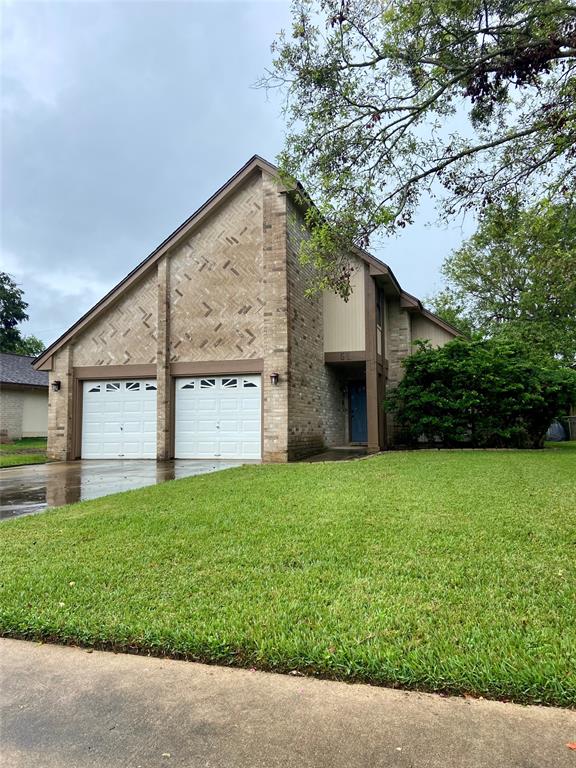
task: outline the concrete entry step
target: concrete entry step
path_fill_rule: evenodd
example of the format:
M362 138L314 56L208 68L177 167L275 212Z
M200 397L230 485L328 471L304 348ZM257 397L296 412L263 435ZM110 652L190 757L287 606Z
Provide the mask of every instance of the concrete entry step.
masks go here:
M334 447L315 455L303 459L304 462L345 461L365 457L368 453L366 446L344 446L340 447Z

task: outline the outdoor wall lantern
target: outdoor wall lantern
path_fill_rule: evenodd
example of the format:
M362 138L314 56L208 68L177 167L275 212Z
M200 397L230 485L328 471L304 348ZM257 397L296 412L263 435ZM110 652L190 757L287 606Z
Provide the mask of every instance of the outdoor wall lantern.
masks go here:
M270 374L270 381L272 385L277 385L279 381L279 374L280 373L274 372Z
M58 380L52 381L51 388L53 392L58 392L61 388L61 382Z

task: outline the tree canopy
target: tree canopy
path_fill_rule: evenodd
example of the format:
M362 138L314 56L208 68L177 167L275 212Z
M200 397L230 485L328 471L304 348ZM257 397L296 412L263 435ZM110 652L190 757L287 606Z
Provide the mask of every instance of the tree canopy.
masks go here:
M511 197L502 204L489 206L481 213L476 233L445 260L442 270L449 286L433 300L434 309L440 315L472 335L483 337L503 337L521 342L549 356L560 358L568 364L576 363L576 208L568 204L558 205L545 200L524 209L519 198Z
M411 223L423 193L441 196L441 212L447 216L472 206L482 207L519 191L550 197L573 194L576 184L576 3L572 0L320 0L293 0L291 32L281 34L273 47L275 54L274 67L263 80L264 86L284 88L288 133L280 164L287 179L299 178L317 205L307 209L311 236L303 245L302 257L317 264L320 287L329 287L345 295L349 291L347 263L351 246L368 247L377 232L390 233Z
M34 336L22 336L18 325L28 319L27 309L28 305L23 297L23 293L11 276L4 272L0 272L0 352L5 352L26 355L37 355L44 350L44 344Z

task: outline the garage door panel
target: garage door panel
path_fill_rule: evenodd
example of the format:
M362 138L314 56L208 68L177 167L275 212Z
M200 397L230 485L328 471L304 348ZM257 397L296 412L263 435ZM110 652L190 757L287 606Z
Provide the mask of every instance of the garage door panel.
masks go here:
M225 440L219 440L219 449L224 456L234 455L234 456L242 454L241 453L242 444L241 441L233 440L229 441Z
M242 404L238 398L237 393L233 399L226 395L223 398L220 408L220 413L225 414L232 413L232 414L241 412Z
M230 433L236 435L236 436L242 434L243 424L243 419L240 417L233 418L227 417L221 419L219 424L220 428L221 437L223 437Z
M243 454L245 458L260 458L260 441L243 441L241 445L241 449Z
M138 454L140 450L140 441L136 440L137 441L132 441L125 439L123 442L123 450L125 457L129 454Z
M156 458L156 385L153 380L125 381L116 381L106 382L84 382L83 391L82 458Z
M260 430L260 420L255 418L251 419L244 418L241 423L241 428L242 434L254 434Z
M99 442L103 444L110 444L120 443L123 438L122 434L117 428L114 432L104 433L99 436Z
M100 402L96 399L92 399L88 400L84 399L83 406L83 410L84 414L88 414L95 413L97 414L101 412L102 406Z
M191 443L199 457L218 457L219 444L217 440L203 439L199 439Z
M209 376L178 380L176 387L176 419L175 454L177 458L244 458L259 459L261 452L261 376Z
M103 434L111 434L118 435L121 431L118 421L109 421L107 420L99 425Z
M129 435L140 434L148 425L141 420L130 421L124 420L123 432L125 435Z
M195 419L195 428L201 432L208 431L212 434L216 430L219 422L215 415L208 419L205 414L203 416Z
M260 397L256 397L250 393L250 394L243 393L240 397L240 407L256 408L260 411Z
M110 403L103 401L99 411L101 413L110 416L118 417L122 415L123 410L122 403L118 402Z
M123 408L125 414L140 414L144 412L143 403L133 402L127 402Z
M209 397L203 397L201 392L200 394L196 395L197 400L201 403L202 412L206 415L218 416L219 411L219 402L211 393Z

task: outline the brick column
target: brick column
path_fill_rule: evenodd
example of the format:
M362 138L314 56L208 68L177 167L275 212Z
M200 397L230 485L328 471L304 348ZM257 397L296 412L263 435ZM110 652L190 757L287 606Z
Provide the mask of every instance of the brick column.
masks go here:
M411 319L407 310L400 307L399 299L387 301L387 314L388 332L387 336L388 346L388 369L387 392L393 390L400 382L404 373L402 360L411 354ZM396 427L392 413L387 413L387 423L388 447L393 446L396 441Z
M69 343L55 353L52 359L52 369L49 374L48 439L47 455L52 460L70 461L75 458L72 451L73 433L72 415L73 409L74 385L72 365L73 359L73 345ZM56 392L52 392L52 384L56 381L60 381L60 389Z
M369 268L365 264L365 309L366 386L367 414L367 444L368 452L376 452L380 450L380 410L378 376L377 349L376 301L375 282L369 272Z
M387 337L388 315L388 301L382 292L381 300L382 302L382 324L379 332L381 333L381 348L382 352L381 357L382 366L379 370L378 382L379 388L380 422L380 442L381 448L385 449L389 448L388 421L387 413L384 409L383 404L387 394L388 366L388 342Z
M265 300L263 330L264 368L262 380L263 392L263 460L271 462L287 461L288 457L288 287L286 243L286 197L280 190L275 179L264 172L263 177L263 250L264 294ZM272 372L279 373L279 384L272 385L269 378Z
M170 342L169 319L169 258L165 256L158 261L157 272L157 290L158 294L157 331L157 461L172 459L172 385L170 373Z

